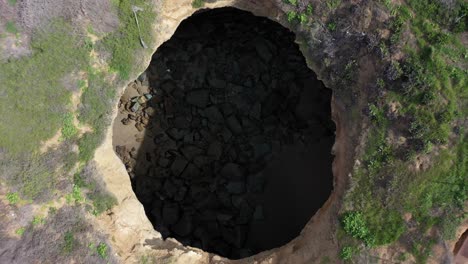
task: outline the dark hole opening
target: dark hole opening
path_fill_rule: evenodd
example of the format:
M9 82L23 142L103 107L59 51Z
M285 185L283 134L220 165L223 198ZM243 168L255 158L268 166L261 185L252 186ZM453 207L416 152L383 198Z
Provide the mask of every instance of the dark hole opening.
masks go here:
M117 153L124 163L130 175L135 193L144 206L147 216L164 238L173 237L183 244L234 259L246 257L287 243L297 236L316 211L320 208L330 195L333 179L331 168L332 161L331 148L334 141L334 124L331 120L330 107L331 93L307 66L291 31L271 20L232 8L222 8L197 13L182 22L171 39L158 48L147 71L128 86L119 104L119 113L114 128L114 143Z

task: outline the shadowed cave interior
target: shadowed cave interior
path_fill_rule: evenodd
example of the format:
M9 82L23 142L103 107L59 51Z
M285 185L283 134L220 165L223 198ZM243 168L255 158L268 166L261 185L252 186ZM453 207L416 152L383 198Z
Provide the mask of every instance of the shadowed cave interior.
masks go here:
M133 189L154 227L165 238L171 237L188 246L195 247L233 259L242 258L286 244L299 235L304 226L329 197L333 186L331 147L334 142L335 127L330 114L331 93L307 66L291 31L271 20L232 8L202 10L183 21L170 39L158 48L147 71L127 87L119 103L119 112L114 127L113 143L117 154L125 165L131 178Z

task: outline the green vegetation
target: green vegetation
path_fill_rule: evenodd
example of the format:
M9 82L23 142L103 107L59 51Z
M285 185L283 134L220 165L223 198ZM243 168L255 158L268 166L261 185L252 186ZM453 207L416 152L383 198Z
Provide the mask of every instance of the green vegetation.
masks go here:
M82 194L80 186L74 185L72 191L72 193L68 194L65 196L67 203L73 203L71 202L79 203L84 202L85 199L84 198Z
M18 0L8 0L8 3L12 6L16 5L17 1Z
M351 260L356 251L356 249L350 246L346 246L341 249L339 257L343 260Z
M11 193L7 193L6 197L9 203L9 204L13 205L17 203L19 201L19 197L18 193L14 192L9 192Z
M79 189L84 188L88 190L86 194L86 198L91 201L93 207L92 212L93 215L99 215L107 210L111 209L117 202L116 198L98 185L95 180L88 177L82 173L76 173L74 176L74 186Z
M40 142L52 137L62 126L65 109L71 95L69 91L63 88L60 80L67 74L78 68L84 67L88 62L88 51L81 42L77 34L72 34L71 27L62 21L55 21L41 31L37 32L31 43L33 55L31 56L9 61L0 65L0 87L6 88L4 96L0 96L0 135L0 146L12 154L35 151L40 146Z
M93 131L85 134L79 140L79 159L84 162L89 161L93 156L95 150L104 137L104 130L111 121L107 119L111 109L111 105L113 102L115 95L115 89L106 81L103 73L100 73L89 70L88 75L88 87L85 87L81 98L81 106L78 118L79 121L93 127Z
M304 13L308 16L314 15L313 14L314 10L312 5L310 4L308 4L306 8L306 13Z
M103 44L106 49L112 53L110 64L111 69L117 71L122 80L126 80L134 69L135 55L143 49L140 42L140 35L131 6L133 5L144 9L137 14L143 40L147 43L152 43L152 31L151 24L155 18L151 5L149 5L147 1L141 0L130 1L122 0L117 0L115 1L119 11L120 26L117 30L104 38Z
M25 230L25 227L20 227L22 228L18 228L15 232L15 234L20 235L18 236L22 236L25 232L26 228Z
M74 121L74 117L72 113L66 113L63 118L62 131L61 129L62 137L65 139L70 139L74 137L77 133L78 131L73 122Z
M64 241L62 246L62 250L64 252L62 253L69 254L76 248L77 242L72 232L68 231L67 231L64 236Z
M5 25L5 30L9 33L14 34L18 33L18 30L14 22L12 21L7 21Z
M297 12L293 11L288 11L287 14L287 18L288 22L292 23L296 21L298 15Z
M47 156L34 155L29 157L29 164L21 164L18 172L14 174L12 179L8 180L10 184L18 186L19 192L23 198L28 199L35 199L45 194L50 194L54 188L56 183L56 176L50 169L46 163Z
M308 19L308 16L304 13L301 14L300 15L299 13L298 18L301 24L303 24L307 23Z
M102 191L91 194L90 193L90 197L89 197L93 204L94 208L92 213L97 216L98 215L99 215L107 210L111 209L113 206L117 204L117 201L115 197L108 193L102 190Z
M466 80L468 71L462 66L466 59L467 49L460 42L456 34L460 22L461 12L466 12L467 4L458 1L454 9L449 10L436 2L423 0L411 0L399 7L390 1L382 1L392 15L390 26L392 33L391 38L380 43L381 56L388 58L392 49L402 49L408 56L400 61L392 61L385 71L385 78L377 79L376 85L378 89L388 89L388 93L368 106L369 117L371 121L365 153L361 160L361 165L356 168L353 176L356 186L348 195L348 210L343 213L341 223L346 234L362 242L368 247L390 244L396 241L405 233L406 241L410 240L412 244L407 249L416 259L418 263L424 263L430 255L432 244L438 239L426 232L436 226L445 240L453 238L455 229L466 216L463 210L464 202L468 199L466 171L468 171L468 143L465 137L463 128L453 129L456 120L464 119L468 113L466 102L468 95ZM415 164L415 156L427 155L431 162L426 169L407 169ZM407 144L400 146L389 140L389 132L406 136ZM389 102L398 103L398 112L390 116ZM411 216L413 229L407 228L403 215ZM405 37L414 37L415 41L406 41ZM412 34L402 34L410 30Z
M342 221L343 227L345 231L346 232L353 237L365 240L369 235L369 231L367 227L364 219L361 212L349 212L343 217Z
M52 206L50 208L49 206L48 213L50 215L55 215L57 212L57 208Z
M336 23L333 21L331 23L330 21L327 25L327 28L331 31L335 31L337 27Z
M200 8L204 6L204 0L193 0L192 3L192 7L195 8Z
M108 248L107 244L100 242L96 249L96 250L98 254L101 258L106 259L108 258Z
M34 216L34 217L32 221L32 225L35 226L42 224L46 223L45 222L45 219L43 217L39 216Z

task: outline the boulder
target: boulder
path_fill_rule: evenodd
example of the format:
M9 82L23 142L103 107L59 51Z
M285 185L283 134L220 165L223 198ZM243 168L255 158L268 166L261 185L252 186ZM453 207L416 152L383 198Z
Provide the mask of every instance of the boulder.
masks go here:
M180 209L178 205L174 203L165 203L163 207L162 214L163 220L165 224L170 225L177 223L179 219L180 215Z
M200 169L197 168L194 164L190 163L186 166L186 167L184 171L182 172L181 177L185 179L193 179L197 178L200 174Z
M191 160L196 156L198 156L204 153L204 150L196 146L192 145L185 145L180 148L180 150L181 152L187 160Z
M239 194L244 193L246 189L245 184L243 181L235 181L233 182L229 182L226 186L227 191L230 193L235 194Z
M174 233L180 236L186 236L190 234L192 232L193 228L193 223L192 219L189 215L185 214L184 214L175 225L171 228Z
M201 89L199 90L194 90L187 93L185 98L186 102L197 107L202 108L206 107L209 103L209 91L205 89Z
M211 122L214 123L222 123L224 122L224 118L221 112L215 105L208 107L204 110L203 115L204 116Z
M228 127L232 133L237 135L242 133L243 132L242 127L239 121L235 115L232 115L228 117L226 121Z
M186 167L188 163L188 162L185 158L178 156L174 161L171 166L171 171L174 176L180 176Z
M224 165L220 172L221 176L233 180L242 180L244 177L243 171L239 165L235 163L228 163Z
M207 155L216 159L219 159L221 156L223 152L223 147L222 143L218 141L214 141L213 143L212 141L208 147L207 151Z

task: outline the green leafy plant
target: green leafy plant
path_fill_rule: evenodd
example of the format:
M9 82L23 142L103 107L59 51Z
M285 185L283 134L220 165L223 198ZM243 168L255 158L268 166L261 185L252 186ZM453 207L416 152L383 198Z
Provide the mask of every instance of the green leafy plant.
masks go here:
M347 212L342 219L342 224L344 231L350 235L350 236L361 239L365 239L369 235L369 231L363 216L361 212Z
M15 234L20 235L18 236L22 236L24 233L26 229L24 228L26 227L20 227L22 228L18 228L15 232Z
M32 223L33 227L34 226L38 225L43 224L45 223L45 219L42 217L38 216L34 216Z
M304 13L303 13L299 15L299 20L301 24L304 24L308 22L308 18L306 14Z
M75 202L77 203L84 202L84 198L82 194L80 186L74 185L71 193L67 195L66 196L67 203Z
M312 5L313 4L308 4L306 8L306 15L310 16L313 15L314 9Z
M341 249L339 257L343 260L351 260L354 254L355 250L353 247L350 246L346 246Z
M15 204L19 201L19 197L18 193L14 192L9 192L11 193L7 193L6 197L10 205L11 203L11 205Z
M297 19L297 12L295 11L288 11L287 14L287 20L291 23L296 21Z
M327 28L331 31L335 31L337 27L336 22L332 22L334 21L330 22L327 24Z
M96 250L98 254L101 258L106 259L108 258L108 248L107 244L101 242L97 247Z

